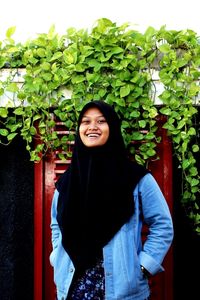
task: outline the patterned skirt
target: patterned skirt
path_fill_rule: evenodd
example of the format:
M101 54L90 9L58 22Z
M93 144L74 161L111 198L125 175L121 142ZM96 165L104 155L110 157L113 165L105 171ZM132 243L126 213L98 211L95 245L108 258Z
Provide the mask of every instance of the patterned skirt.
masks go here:
M80 276L76 276L71 285L67 299L68 300L105 300L105 279L104 272L103 261L101 258L93 268L87 269L85 273ZM150 297L147 298L143 300L150 300Z
M105 298L105 289L104 278L105 280L104 274L103 259L99 260L95 266L91 268L86 270L84 274L80 276L75 278L72 283L67 299L68 300L104 300Z

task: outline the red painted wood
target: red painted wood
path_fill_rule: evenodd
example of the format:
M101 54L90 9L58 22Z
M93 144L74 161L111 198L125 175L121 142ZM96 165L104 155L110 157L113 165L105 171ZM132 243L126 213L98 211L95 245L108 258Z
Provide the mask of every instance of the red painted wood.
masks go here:
M172 182L173 178L172 161L172 144L170 139L167 135L167 131L161 128L164 122L164 118L158 118L158 124L159 128L158 133L162 138L161 142L157 145L157 152L160 158L159 160L152 161L149 166L149 168L157 181L165 197L169 207L171 213L173 216L173 197ZM166 271L158 274L151 279L150 284L152 292L152 300L173 300L173 244L169 250L164 260L163 265Z
M52 199L55 188L54 183L55 176L54 169L55 169L54 156L50 155L46 157L45 162L45 173L44 200L44 207L45 205L44 214L44 236L43 240L44 246L44 269L43 269L45 281L44 279L44 299L47 300L55 300L56 292L55 293L55 288L53 280L53 269L50 265L49 258L49 256L52 250L51 239L51 233L50 226L51 218L50 216Z

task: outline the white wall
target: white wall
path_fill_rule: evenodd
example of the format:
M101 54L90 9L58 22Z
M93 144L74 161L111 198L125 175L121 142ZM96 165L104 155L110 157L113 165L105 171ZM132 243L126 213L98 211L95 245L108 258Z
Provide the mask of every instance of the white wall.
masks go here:
M1 0L0 13L0 40L4 39L6 30L12 26L16 26L16 31L12 38L18 41L24 41L38 33L47 33L51 25L55 24L57 32L63 34L67 28L71 27L82 28L90 28L98 18L106 17L120 25L125 22L130 22L132 27L142 32L149 26L159 29L162 25L166 25L166 29L192 29L200 35L200 25L199 16L200 0L109 0Z

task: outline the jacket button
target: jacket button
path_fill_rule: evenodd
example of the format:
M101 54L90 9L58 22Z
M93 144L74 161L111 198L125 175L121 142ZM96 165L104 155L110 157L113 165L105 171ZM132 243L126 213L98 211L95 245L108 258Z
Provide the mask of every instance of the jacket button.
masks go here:
M74 270L72 267L69 271L72 273Z

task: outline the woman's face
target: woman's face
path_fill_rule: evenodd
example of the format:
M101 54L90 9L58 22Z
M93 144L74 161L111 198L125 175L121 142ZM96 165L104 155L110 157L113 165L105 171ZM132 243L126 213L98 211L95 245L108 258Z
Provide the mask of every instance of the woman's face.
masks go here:
M107 141L109 136L109 127L107 122L101 111L97 108L96 107L92 107L85 111L84 115L83 116L79 127L79 131L80 137L83 143L86 147L95 147L104 145Z

